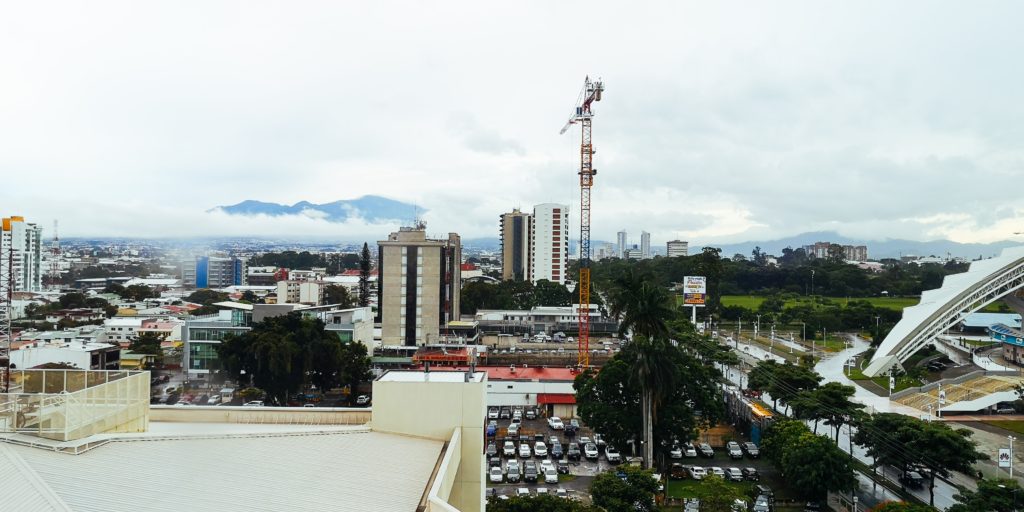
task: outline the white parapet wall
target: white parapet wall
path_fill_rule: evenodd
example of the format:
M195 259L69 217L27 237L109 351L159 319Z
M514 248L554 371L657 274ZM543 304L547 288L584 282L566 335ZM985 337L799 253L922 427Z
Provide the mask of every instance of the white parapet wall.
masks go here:
M437 501L447 493L448 505L462 512L483 512L485 502L484 457L484 426L486 422L486 392L487 376L485 372L445 371L389 371L373 382L373 404L372 429L376 431L448 441L450 450L457 451L458 456L451 455L445 458L444 471L435 476L432 510L442 510Z
M59 441L68 441L108 432L143 432L147 430L150 388L149 372L139 371L43 370L11 370L10 393L0 394L0 431L32 435Z

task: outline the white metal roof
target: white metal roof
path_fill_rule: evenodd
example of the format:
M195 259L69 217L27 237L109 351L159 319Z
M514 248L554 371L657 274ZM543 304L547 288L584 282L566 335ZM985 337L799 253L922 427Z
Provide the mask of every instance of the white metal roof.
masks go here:
M42 512L47 511L67 511L71 510L25 463L13 450L0 442L0 479L3 483L4 490L1 507L5 510L34 511Z
M443 447L443 442L367 431L298 428L293 432L247 432L245 426L235 424L233 428L201 435L202 426L197 426L192 437L163 438L144 434L132 440L115 441L78 455L22 446L3 446L32 471L21 472L35 475L73 511L244 511L321 510L350 511L415 511ZM17 499L27 503L41 503L38 490L28 482L4 479L5 500ZM28 507L17 510L57 510L61 508ZM9 473L0 459L0 476Z

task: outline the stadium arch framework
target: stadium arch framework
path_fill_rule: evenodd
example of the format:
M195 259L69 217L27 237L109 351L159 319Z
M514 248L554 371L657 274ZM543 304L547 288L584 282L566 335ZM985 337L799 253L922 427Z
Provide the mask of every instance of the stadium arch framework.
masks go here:
M873 377L885 374L893 367L906 361L912 354L935 340L936 336L946 331L968 315L981 309L993 302L1024 287L1024 246L1004 249L998 257L972 262L967 272L946 276L941 287L923 292L919 304L904 309L902 318L889 333L874 354L869 365L863 372L866 376Z

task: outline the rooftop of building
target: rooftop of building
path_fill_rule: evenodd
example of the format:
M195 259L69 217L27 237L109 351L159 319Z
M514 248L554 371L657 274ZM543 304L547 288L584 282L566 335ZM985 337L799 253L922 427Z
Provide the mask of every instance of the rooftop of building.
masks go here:
M447 370L432 370L428 371L408 370L390 370L381 375L377 380L383 382L414 382L423 383L427 382L456 383L466 382L466 376L469 370L457 371ZM481 382L486 373L478 371L471 374L470 378L472 382Z
M575 370L567 368L510 366L477 366L475 371L486 373L489 381L500 380L533 381L573 381L578 374ZM468 371L468 367L446 367L446 370L453 370L463 372Z
M151 422L149 432L132 434L101 434L92 440L106 444L77 455L15 444L0 443L0 473L5 483L5 504L15 510L130 511L142 508L155 511L226 510L276 511L281 510L416 511L445 444L441 441L369 431L368 427ZM143 475L139 478L124 478L116 475Z
M1016 313L973 313L966 316L962 322L965 327L969 327L986 328L995 324L1004 324L1011 327L1021 327L1021 315Z

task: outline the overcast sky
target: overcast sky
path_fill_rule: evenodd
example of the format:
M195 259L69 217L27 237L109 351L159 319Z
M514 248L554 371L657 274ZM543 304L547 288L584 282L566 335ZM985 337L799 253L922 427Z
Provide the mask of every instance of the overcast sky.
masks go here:
M456 231L467 237L496 236L499 213L548 201L578 206L579 129L560 136L585 75L602 76L607 88L594 122L595 168L593 238L611 240L624 227L638 243L640 230L652 231L655 244L675 237L706 243L769 239L815 230L835 230L850 237L995 241L1024 230L1024 66L1024 4L1017 2L800 2L251 2L11 2L0 8L0 203L3 215L20 214L47 227L59 218L62 235L189 236L243 235L334 236L344 240L380 239L392 226L330 224L315 218L239 219L206 210L248 199L285 203L331 201L375 194L422 205L430 232Z

